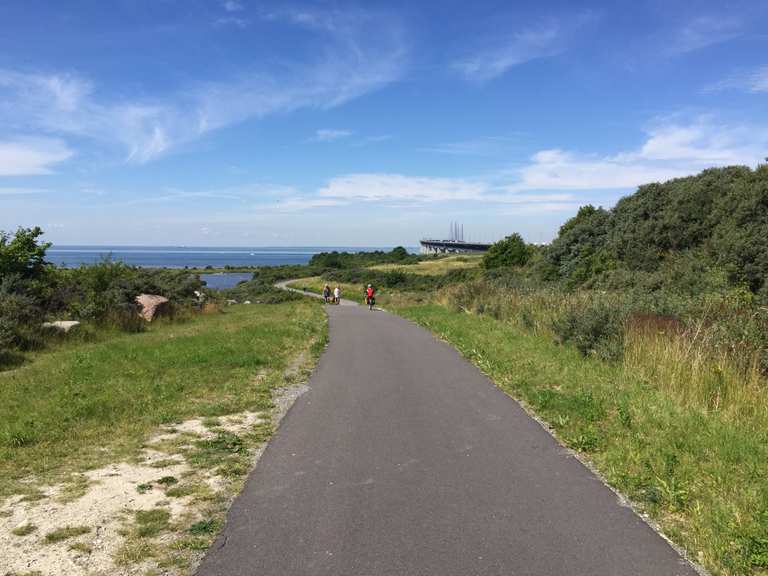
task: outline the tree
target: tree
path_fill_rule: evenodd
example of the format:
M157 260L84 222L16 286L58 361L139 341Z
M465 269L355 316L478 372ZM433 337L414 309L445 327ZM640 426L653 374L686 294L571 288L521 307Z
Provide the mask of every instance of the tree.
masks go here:
M0 277L12 274L16 274L23 278L33 278L39 276L45 266L45 253L51 244L38 242L38 238L44 233L40 227L24 228L19 227L13 237L8 233L0 231Z
M408 257L408 253L406 249L401 246L397 246L399 247L394 248L391 252L392 257L396 260L403 260Z
M523 266L527 263L531 256L532 250L518 233L515 233L493 244L483 258L482 262L482 266L487 269L516 266Z

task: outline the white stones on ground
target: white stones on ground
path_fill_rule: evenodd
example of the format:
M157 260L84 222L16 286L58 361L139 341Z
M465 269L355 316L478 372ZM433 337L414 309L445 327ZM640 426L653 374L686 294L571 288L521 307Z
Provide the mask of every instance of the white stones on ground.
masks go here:
M80 326L80 321L55 321L53 322L46 322L41 325L45 328L54 329L61 332L67 333L74 328Z

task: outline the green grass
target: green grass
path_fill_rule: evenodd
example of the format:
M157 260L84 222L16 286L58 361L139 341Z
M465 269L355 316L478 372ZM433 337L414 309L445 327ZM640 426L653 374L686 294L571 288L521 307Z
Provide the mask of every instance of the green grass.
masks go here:
M121 334L88 343L80 342L34 356L28 363L16 369L0 373L0 497L35 491L20 480L33 477L42 482L59 480L74 472L136 454L148 434L160 425L196 416L213 417L245 410L269 410L273 388L283 382L282 374L309 344L323 345L326 321L319 305L301 301L275 305L233 306L224 312L198 316L183 323L157 323L141 334ZM264 378L253 378L263 372Z
M13 535L22 537L31 534L37 530L37 526L30 524L26 524L13 529L11 532Z
M690 555L715 574L732 575L765 574L768 567L768 433L765 415L714 411L700 405L681 401L680 395L643 376L629 364L603 362L594 358L585 358L573 348L555 344L549 334L532 332L513 322L503 322L487 316L457 312L437 304L399 308L400 314L421 324L455 346L505 390L547 421L565 444L588 455L610 484L634 500L641 508L659 522L666 534L689 551Z
M135 512L136 528L136 535L141 538L153 537L170 528L170 511L160 508L156 508L151 510L143 510Z
M133 536L126 539L117 551L114 557L115 564L119 566L128 566L133 565L154 557L158 554L158 550L151 542L144 539Z
M192 525L188 530L189 533L194 535L213 534L217 533L220 526L220 521L213 519L205 519L207 520L202 520Z
M143 483L136 486L136 489L139 494L143 494L148 492L152 490L153 486L152 483Z
M92 547L88 544L81 542L76 542L69 545L68 548L69 550L79 552L83 554L89 554L93 551Z
M371 269L382 271L399 271L419 275L441 275L452 270L478 268L483 255L471 254L461 255L447 256L430 260L421 261L415 264L408 265L392 264L382 264L370 266Z
M61 541L86 534L90 532L91 528L87 526L67 526L53 531L46 534L45 539L45 543L50 544L61 542Z

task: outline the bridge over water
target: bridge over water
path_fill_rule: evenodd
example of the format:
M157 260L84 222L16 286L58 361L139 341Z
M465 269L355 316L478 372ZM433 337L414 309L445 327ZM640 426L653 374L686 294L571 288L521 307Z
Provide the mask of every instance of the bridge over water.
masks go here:
M485 243L466 242L459 240L449 240L423 239L420 241L421 247L421 253L426 254L449 253L484 253L490 248L491 244Z

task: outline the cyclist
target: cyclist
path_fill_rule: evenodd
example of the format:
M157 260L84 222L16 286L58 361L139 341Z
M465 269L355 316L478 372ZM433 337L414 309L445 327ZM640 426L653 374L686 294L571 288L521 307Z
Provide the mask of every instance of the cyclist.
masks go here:
M369 307L369 310L373 310L375 303L375 291L371 284L368 284L365 293L366 303Z

